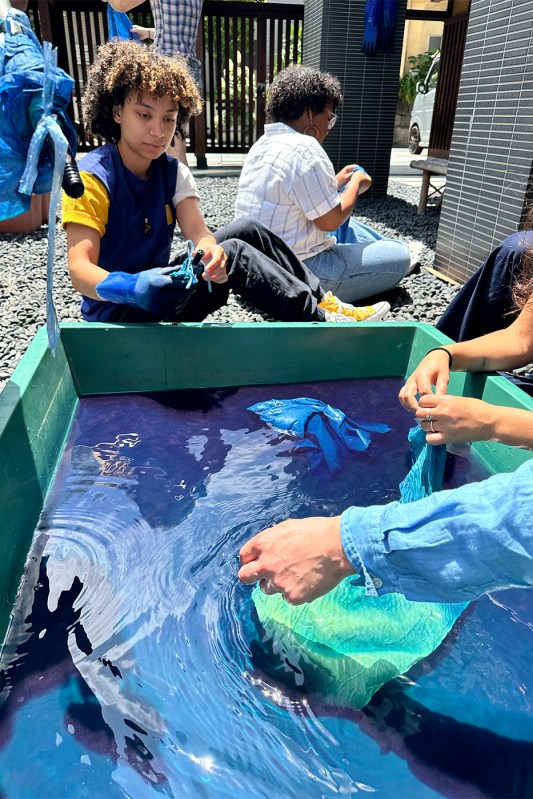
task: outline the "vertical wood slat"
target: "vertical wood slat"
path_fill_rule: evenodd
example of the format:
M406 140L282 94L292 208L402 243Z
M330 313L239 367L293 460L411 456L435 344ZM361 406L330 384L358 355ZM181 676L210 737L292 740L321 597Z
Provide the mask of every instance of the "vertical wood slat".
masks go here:
M468 13L451 17L445 21L441 51L440 66L434 105L429 144L429 154L438 157L447 158L450 150L457 100L468 22Z

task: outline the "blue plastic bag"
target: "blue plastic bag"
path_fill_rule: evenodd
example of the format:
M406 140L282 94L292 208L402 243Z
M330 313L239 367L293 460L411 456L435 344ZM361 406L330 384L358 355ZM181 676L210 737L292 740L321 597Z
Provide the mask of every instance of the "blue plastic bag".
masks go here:
M132 25L131 21L126 13L116 11L108 2L107 4L108 36L109 40L116 38L126 40L132 40L139 41L138 36L131 31Z

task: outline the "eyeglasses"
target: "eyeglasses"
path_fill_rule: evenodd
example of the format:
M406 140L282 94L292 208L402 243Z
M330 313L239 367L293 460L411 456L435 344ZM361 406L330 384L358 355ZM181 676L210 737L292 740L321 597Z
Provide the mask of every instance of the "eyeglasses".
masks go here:
M338 114L332 113L328 116L328 130L331 130L334 126L338 118Z

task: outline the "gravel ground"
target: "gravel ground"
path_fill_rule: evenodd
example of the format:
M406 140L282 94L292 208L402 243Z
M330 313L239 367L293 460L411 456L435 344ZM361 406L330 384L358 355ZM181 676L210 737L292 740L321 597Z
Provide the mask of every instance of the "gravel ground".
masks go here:
M392 307L390 319L434 323L448 304L457 289L423 269L433 264L439 214L432 208L423 216L416 215L419 189L390 181L388 197L380 200L359 199L357 217L386 235L403 239L413 245L421 254L420 266L394 290L381 298L388 299ZM0 391L5 384L37 330L45 321L47 227L32 234L0 234ZM201 203L208 224L213 230L231 222L238 178L232 177L199 177L197 181L201 195ZM57 225L54 298L59 319L65 321L80 320L79 297L72 289L68 276L66 262L66 236ZM231 297L228 305L209 317L208 321L259 321L268 318L235 297ZM181 248L178 238L175 244L176 253Z

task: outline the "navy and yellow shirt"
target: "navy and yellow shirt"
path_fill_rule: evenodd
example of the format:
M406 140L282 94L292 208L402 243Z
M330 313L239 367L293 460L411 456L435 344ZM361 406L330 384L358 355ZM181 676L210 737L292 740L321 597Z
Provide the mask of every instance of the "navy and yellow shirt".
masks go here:
M199 196L195 183L188 169L173 158L164 154L152 163L148 179L142 180L124 167L115 145L107 144L91 152L80 160L79 167L85 188L84 196L76 200L63 196L63 227L71 221L95 229L101 235L99 265L108 272L121 271L135 274L150 268L167 266L176 222L175 207L183 198ZM83 316L87 321L108 321L113 310L112 303L83 296L81 308ZM146 220L152 229L150 235L145 234Z

